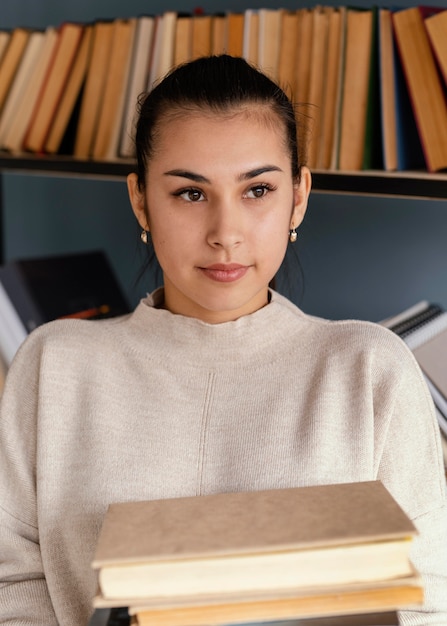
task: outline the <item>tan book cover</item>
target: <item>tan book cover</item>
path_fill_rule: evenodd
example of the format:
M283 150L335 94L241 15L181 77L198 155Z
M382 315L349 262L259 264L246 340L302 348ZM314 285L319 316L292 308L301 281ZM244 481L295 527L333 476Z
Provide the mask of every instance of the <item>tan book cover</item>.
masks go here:
M24 149L34 152L43 152L44 145L53 119L67 82L74 62L75 56L79 47L85 25L72 23L64 23L60 28L57 47L54 52L53 58L46 76L33 113L30 125L24 139Z
M228 12L226 16L226 50L229 55L238 57L242 56L243 52L244 26L244 13Z
M334 10L330 7L317 6L313 11L312 43L311 50L308 103L309 103L308 114L311 121L307 164L312 168L316 168L320 143L322 123L322 113L325 103L325 90L327 83L328 46L329 26L329 14Z
M136 23L136 17L127 19L116 19L113 24L113 29L109 68L104 85L104 93L100 110L98 122L93 144L92 157L96 160L112 160L118 157L119 139L122 126L124 110L134 38Z
M212 16L203 14L201 15L194 15L192 19L192 44L191 46L192 60L202 56L207 56L211 54L212 23Z
M111 505L104 520L92 566L99 570L99 580L102 593L105 597L187 595L264 591L295 589L317 585L330 585L412 575L413 569L408 559L410 540L415 532L415 527L379 481L345 484L214 495Z
M428 171L434 172L447 168L447 105L440 78L421 11L419 7L413 7L408 9L393 12L393 23L397 46L405 76L408 89Z
M110 59L114 25L112 21L98 21L93 26L93 36L91 57L83 93L80 112L75 141L74 156L81 159L88 159L92 153L94 139L99 121L99 115L101 110Z
M56 28L52 27L48 27L45 32L43 45L38 57L34 71L28 82L22 98L8 127L5 132L3 140L2 147L12 152L21 152L23 148L23 142L46 75L51 62L58 39L58 32Z
M192 57L192 39L193 15L178 15L177 17L175 29L174 56L174 65L178 65L189 61Z
M91 54L93 29L92 25L85 25L82 37L73 65L72 70L69 75L53 120L51 124L45 144L44 149L46 153L54 154L58 152L66 129L68 125L86 77Z
M369 9L359 9L349 8L347 14L345 60L339 152L339 169L343 171L357 171L362 169L365 141L371 52L372 48L373 12Z
M214 14L212 18L212 30L211 53L214 55L219 55L225 52L226 19L224 14Z
M280 9L259 9L258 16L259 14L258 53L258 65L260 69L276 82L278 79L279 66L280 48L282 33L282 15L283 11Z
M278 80L279 84L291 99L295 99L293 91L295 83L297 69L297 51L299 31L298 32L299 20L299 15L297 11L282 11L281 35L279 55Z
M0 74L1 78L0 85L0 112L3 107L5 101L10 87L20 63L31 31L24 28L17 28L12 31L8 44L0 61Z
M155 84L159 82L174 66L175 43L177 14L172 11L167 11L156 18L155 31L154 49L151 61L148 83L148 90L151 90Z
M447 39L446 35L447 31L447 10L445 10L425 18L425 24L430 41L445 82L447 85Z
M298 10L299 21L298 28L298 32L297 53L295 61L297 67L295 89L294 87L295 98L297 103L303 105L308 102L311 58L313 19L313 9L303 8Z
M33 31L30 35L23 54L21 62L18 67L6 98L3 109L0 115L0 145L3 145L4 140L10 126L17 110L24 96L28 84L31 79L36 68L39 57L44 41L44 33L41 31Z

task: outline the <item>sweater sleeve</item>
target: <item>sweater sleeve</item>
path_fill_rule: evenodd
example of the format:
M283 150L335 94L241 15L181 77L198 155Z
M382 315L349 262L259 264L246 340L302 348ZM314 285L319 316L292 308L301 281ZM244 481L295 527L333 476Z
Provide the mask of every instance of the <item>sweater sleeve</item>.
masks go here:
M412 354L403 344L395 347L396 354L395 373L388 377L393 379L394 392L382 394L383 404L378 407L379 413L384 410L389 416L382 424L386 424L378 434L379 459L378 476L384 483L413 521L418 531L411 555L412 561L423 578L425 599L423 609L403 611L400 615L401 624L410 626L434 625L447 626L447 518L446 485L439 430L431 397L421 371ZM388 386L382 378L381 391Z
M39 353L32 340L21 348L9 370L2 397L0 412L0 622L5 625L24 626L57 626L57 622L47 587L39 542L36 483L37 421Z

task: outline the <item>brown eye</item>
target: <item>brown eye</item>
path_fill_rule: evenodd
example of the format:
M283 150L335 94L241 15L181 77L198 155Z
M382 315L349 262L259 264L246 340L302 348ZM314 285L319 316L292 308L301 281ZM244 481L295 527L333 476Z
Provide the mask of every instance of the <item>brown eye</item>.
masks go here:
M250 188L247 193L247 197L257 199L264 197L269 191L272 191L272 187L269 185L265 184L261 184Z
M184 189L180 190L173 195L179 197L188 202L199 202L204 200L204 196L203 192L197 189L193 188Z

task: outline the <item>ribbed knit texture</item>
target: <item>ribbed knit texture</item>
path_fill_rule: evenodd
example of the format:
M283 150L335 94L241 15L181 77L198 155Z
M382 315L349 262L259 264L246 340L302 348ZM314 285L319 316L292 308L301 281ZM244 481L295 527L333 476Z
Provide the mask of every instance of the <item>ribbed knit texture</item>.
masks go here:
M88 622L97 583L90 565L103 516L110 502L351 481L381 479L422 531L412 555L416 566L425 574L426 604L423 611L402 613L402 623L447 625L447 521L444 478L438 428L429 394L414 358L402 341L388 330L368 322L347 321L331 322L308 316L275 292L270 304L255 313L233 322L211 325L156 308L163 294L159 291L139 304L135 312L123 318L96 322L65 320L47 324L34 331L22 346L10 370L3 395L0 422L0 624L19 626L83 626Z

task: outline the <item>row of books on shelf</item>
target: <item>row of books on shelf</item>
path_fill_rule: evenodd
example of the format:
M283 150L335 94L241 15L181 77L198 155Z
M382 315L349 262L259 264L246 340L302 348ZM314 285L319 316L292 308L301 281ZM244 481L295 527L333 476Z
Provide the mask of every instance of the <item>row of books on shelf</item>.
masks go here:
M431 172L447 168L447 108L444 94L447 60L447 10L416 7L400 10L319 5L313 8L248 10L218 14L186 14L168 11L161 14L89 23L65 23L42 31L19 27L0 33L0 149L11 153L68 154L80 159L109 160L134 157L132 139L137 99L140 94L148 91L174 66L202 55L225 53L242 56L262 69L280 83L296 103L302 142L307 148L309 165L315 169L348 171L366 169L402 170L425 169Z
M409 557L410 547L417 530L380 481L365 482L286 488L253 492L226 493L139 502L116 503L109 506L100 533L92 566L98 574L98 592L93 602L97 610L91 624L100 623L101 613L113 607L115 624L131 623L140 626L192 626L296 620L300 626L397 625L396 611L409 606L417 607L423 600L422 582Z

